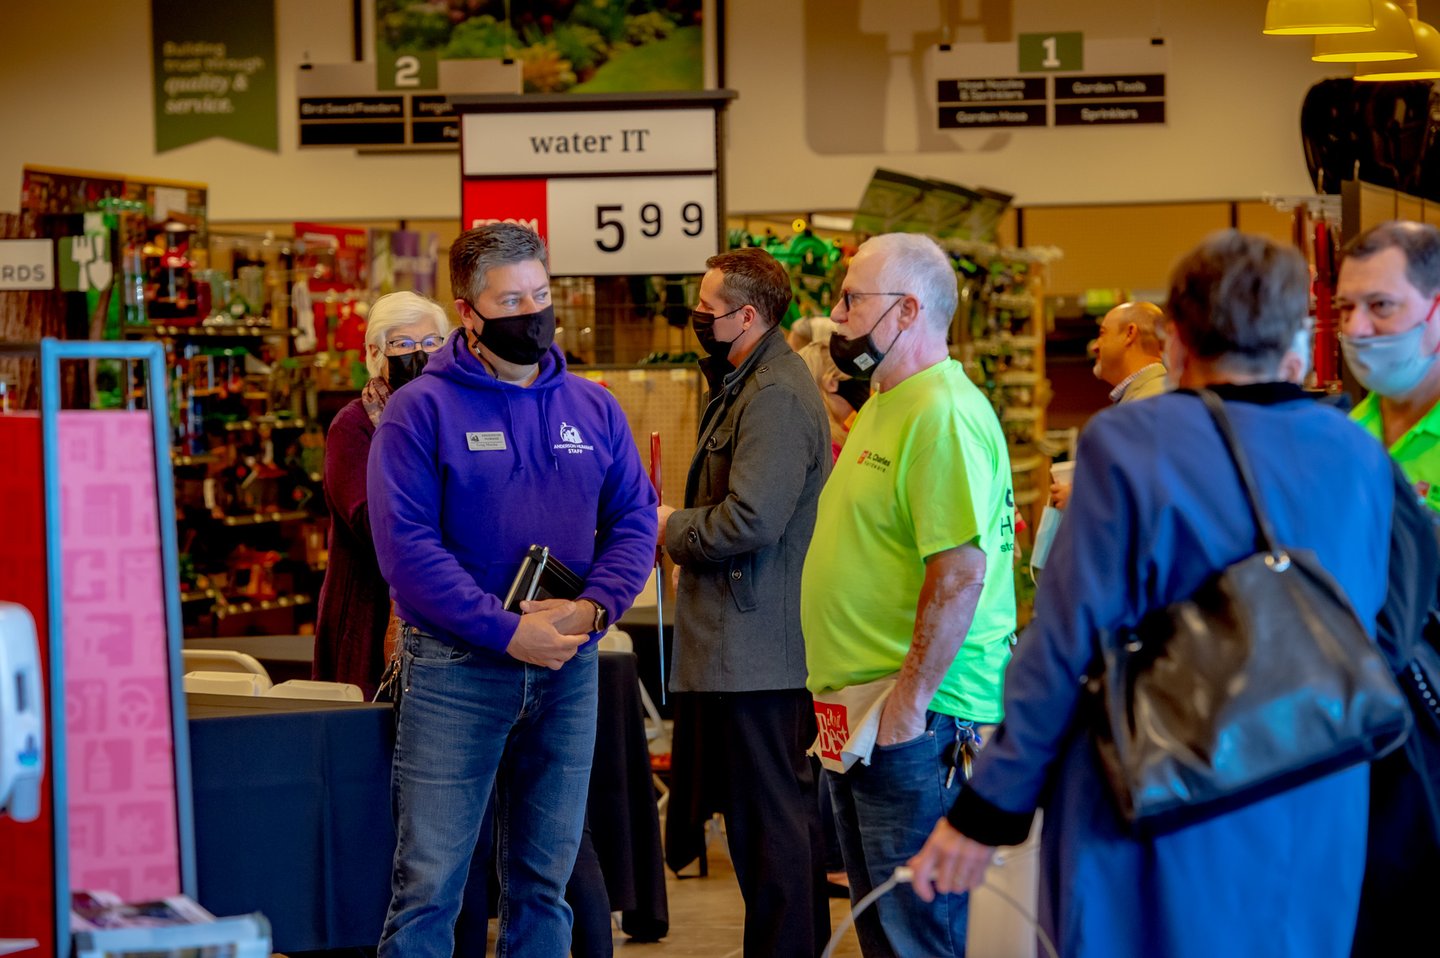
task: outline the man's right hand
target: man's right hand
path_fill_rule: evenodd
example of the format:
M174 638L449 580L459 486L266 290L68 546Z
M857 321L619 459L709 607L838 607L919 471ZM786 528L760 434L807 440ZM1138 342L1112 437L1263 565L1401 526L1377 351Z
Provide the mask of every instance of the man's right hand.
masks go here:
M576 603L568 601L547 603L546 608L520 615L520 623L506 648L507 654L520 661L554 670L561 668L589 638L588 633L566 634L558 630L557 625L565 626L574 613Z
M1072 484L1066 483L1052 482L1050 489L1051 495L1050 499L1051 505L1062 510L1066 509L1071 494Z

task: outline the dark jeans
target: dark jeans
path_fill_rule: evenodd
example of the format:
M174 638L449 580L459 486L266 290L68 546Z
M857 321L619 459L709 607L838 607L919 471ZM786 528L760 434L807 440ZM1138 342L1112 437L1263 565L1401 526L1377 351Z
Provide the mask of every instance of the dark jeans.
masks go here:
M700 761L706 766L705 784L725 821L732 862L746 907L743 932L744 954L749 958L812 958L822 952L829 936L829 915L824 876L823 845L813 771L805 752L816 736L812 698L804 689L734 693L684 693L694 704L700 735L676 733L677 749L699 740Z
M832 796L828 780L831 773L827 772L817 759L812 758L812 769L816 776L818 800L824 847L824 867L827 874L844 871L844 861L835 820Z
M592 643L556 672L519 662L504 655L453 645L407 627L392 782L397 838L390 907L379 947L380 958L452 958L455 926L489 794L494 790L500 890L499 958L556 958L570 949L572 913L564 898L581 840L596 729L598 647Z
M930 711L925 734L907 742L875 748L869 767L858 763L845 773L828 775L853 904L887 880L895 870L919 852L938 820L946 815L962 785L959 773L947 789L950 768L942 759L943 748L956 737L956 719ZM923 955L935 958L958 958L964 955L968 913L968 895L941 895L926 905L906 883L887 893L856 920L856 929L864 958L910 958Z

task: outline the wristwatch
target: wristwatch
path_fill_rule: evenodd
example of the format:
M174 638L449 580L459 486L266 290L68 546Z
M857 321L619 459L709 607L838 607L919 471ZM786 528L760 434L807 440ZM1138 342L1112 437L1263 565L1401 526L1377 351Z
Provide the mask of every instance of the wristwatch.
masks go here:
M609 615L607 610L601 605L593 599L586 598L584 601L588 602L595 608L591 631L593 633L600 633L607 630L609 623Z

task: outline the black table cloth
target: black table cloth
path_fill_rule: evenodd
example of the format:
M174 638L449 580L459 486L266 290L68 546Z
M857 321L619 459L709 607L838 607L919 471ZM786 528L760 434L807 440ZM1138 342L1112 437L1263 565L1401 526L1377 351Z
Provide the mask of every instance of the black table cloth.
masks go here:
M262 911L270 919L276 951L305 951L373 945L378 939L389 898L389 879L395 836L389 801L389 773L394 727L389 706L190 694L189 710L199 902L217 915ZM659 939L669 930L657 810L645 742L634 655L627 653L601 653L599 722L588 809L593 837L612 908L622 911L622 929L637 940Z
M199 902L217 916L261 911L270 919L275 950L313 950L375 944L388 905L390 867L396 839L388 797L390 755L393 747L393 722L390 706L193 694L188 697Z

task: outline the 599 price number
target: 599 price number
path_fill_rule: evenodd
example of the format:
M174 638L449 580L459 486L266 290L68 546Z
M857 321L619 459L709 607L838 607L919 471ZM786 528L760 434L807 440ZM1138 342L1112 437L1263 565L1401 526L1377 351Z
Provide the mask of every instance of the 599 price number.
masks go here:
M595 241L596 248L606 253L620 252L626 244L628 235L626 226L627 212L624 204L608 204L596 207L596 230L600 235ZM639 207L636 221L630 221L631 230L648 239L660 238L667 227L665 212L660 203L648 202ZM699 202L691 201L683 204L667 228L676 229L686 237L698 237L703 234L705 225L705 209Z
M647 275L703 272L704 260L718 251L716 184L714 175L660 175L629 177L578 177L549 179L547 189L548 235L553 271L560 275Z

